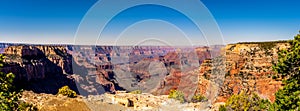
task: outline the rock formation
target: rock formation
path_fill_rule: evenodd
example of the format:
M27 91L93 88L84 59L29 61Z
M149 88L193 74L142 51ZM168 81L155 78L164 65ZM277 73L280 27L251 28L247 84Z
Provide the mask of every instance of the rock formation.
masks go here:
M76 87L71 77L68 77L68 74L72 74L72 59L71 55L67 53L65 46L56 46L34 45L16 45L14 46L10 46L6 47L4 53L3 53L6 57L4 61L7 64L3 67L2 71L6 73L13 72L16 76L16 84L24 89L33 90L37 92L41 92L56 93L58 88L64 85L70 85L74 90Z
M74 74L78 76L76 80L84 89L88 88L90 94L100 94L106 92L111 92L113 93L117 90L125 90L130 91L139 89L145 92L154 93L158 95L163 94L168 94L169 90L193 84L196 86L197 80L192 78L197 78L197 73L191 73L198 68L202 61L210 57L210 49L207 47L200 47L196 50L193 48L182 48L146 46L138 46L134 47L126 46L115 46L117 47L103 46L90 47L88 46L76 46L75 50L72 51L74 61L73 65L75 65ZM95 84L99 84L103 87L100 91L98 86L94 86ZM193 91L185 91L191 93ZM84 78L89 78L88 80Z
M282 86L281 82L273 79L272 63L277 62L277 52L290 46L285 42L268 42L266 43L246 43L230 44L221 50L221 46L189 48L181 47L180 48L157 46L137 46L133 47L125 46L98 46L94 47L88 46L76 46L81 51L76 51L75 46L58 45L47 46L41 45L0 45L5 49L3 53L8 57L4 60L7 64L2 70L5 72L12 72L17 75L17 80L22 83L29 83L24 85L39 92L48 92L55 93L57 89L63 85L73 85L70 87L76 89L75 81L77 84L79 92L83 95L91 95L102 94L106 92L114 93L118 90L125 90L130 91L139 89L152 94L157 95L168 94L171 89L177 89L183 92L188 99L195 93L201 93L213 101L218 102L223 102L230 96L244 90L248 93L258 93L261 97L269 99L273 102L275 92Z
M218 97L216 102L223 102L229 97L234 94L238 93L242 90L246 91L248 94L253 93L257 93L263 98L268 99L274 101L275 97L275 93L282 85L281 81L277 81L271 78L276 74L272 69L273 63L276 63L278 55L278 51L289 47L289 44L286 42L262 42L260 43L245 43L231 44L227 45L224 49L226 53L225 55L226 71L224 83L219 91ZM208 85L211 81L210 82L211 69L212 61L204 61L200 68L200 72L199 87L198 91L202 93L202 94L206 94L208 89Z

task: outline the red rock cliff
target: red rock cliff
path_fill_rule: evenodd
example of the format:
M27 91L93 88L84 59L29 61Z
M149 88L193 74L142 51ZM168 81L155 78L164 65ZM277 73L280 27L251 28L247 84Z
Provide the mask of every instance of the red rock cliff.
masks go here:
M16 76L16 82L24 88L26 89L33 90L37 92L56 93L57 89L64 85L73 85L73 90L76 84L72 83L72 78L67 78L68 74L72 74L72 56L67 53L66 46L57 46L35 45L13 45L5 48L4 53L3 53L6 57L4 61L6 64L1 70L6 73L13 72Z
M229 97L234 94L238 94L241 90L245 90L248 94L253 93L257 93L262 97L269 100L274 101L275 99L275 93L282 85L281 81L277 81L271 78L275 73L272 69L272 63L276 63L278 55L277 54L279 50L288 48L290 44L282 42L283 43L271 43L267 44L259 43L247 43L233 44L227 45L224 49L226 53L225 57L226 69L225 79L223 85L219 91L218 97L216 102L224 102ZM209 87L206 85L210 83L209 78L203 77L211 75L211 61L205 61L200 68L200 75L199 87L198 91L204 94L207 93Z

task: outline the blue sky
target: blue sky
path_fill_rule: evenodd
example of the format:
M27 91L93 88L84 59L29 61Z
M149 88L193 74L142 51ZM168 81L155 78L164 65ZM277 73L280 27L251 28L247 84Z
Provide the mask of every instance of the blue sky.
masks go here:
M91 7L98 1L96 0L0 0L0 41L5 42L45 43L72 43L78 26L79 26L81 20L89 9ZM210 11L215 18L223 34L225 43L231 43L243 41L255 41L278 40L292 39L294 35L296 35L300 29L300 8L298 8L300 1L298 0L220 0L201 0ZM185 33L193 33L193 26L186 20L184 16L175 13L166 9L155 8L157 9L151 11L156 11L159 13L150 14L148 18L154 18L158 16L167 16L163 13L172 12L172 14L166 17L173 17L175 20L186 21L188 22L176 22L186 27L180 27L184 30L189 30ZM136 15L132 16L145 16L145 9L147 12L147 6L144 10L132 10ZM119 15L121 17L114 20L121 20L121 21L131 16L128 15ZM115 23L115 25L119 25L120 21ZM121 24L129 22L125 20Z
M112 38L118 39L119 43L123 45L134 44L133 42L138 43L148 38L156 38L168 42L164 44L180 45L183 44L184 39L185 35L191 39L196 37L198 41L204 41L204 39L201 32L193 22L188 17L184 15L180 12L170 8L158 5L140 5L125 10L120 13L113 18L107 25L104 29L101 37L98 44L104 44L109 41L111 45L114 42L108 39L114 40ZM187 39L185 45L190 44ZM177 39L176 41L173 39ZM204 44L205 42L201 43Z
M293 39L294 35L296 35L300 29L300 16L299 14L300 10L298 6L300 2L299 0L201 0L209 9L214 16L218 23L223 33L224 37L227 42L234 41L257 41L272 40Z

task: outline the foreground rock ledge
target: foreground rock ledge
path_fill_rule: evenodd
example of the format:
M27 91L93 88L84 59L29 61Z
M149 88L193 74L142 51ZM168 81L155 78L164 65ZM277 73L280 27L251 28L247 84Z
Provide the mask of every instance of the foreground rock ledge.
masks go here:
M76 108L76 111L102 111L106 110L113 111L134 111L138 110L149 111L155 111L159 110L168 111L192 111L209 110L213 110L206 102L192 103L181 103L178 101L171 99L169 99L167 95L155 96L151 94L144 93L142 94L120 93L114 94L92 95L85 97L70 98L63 96L59 95L43 94L39 94L29 91L24 91L23 94L22 100L33 104L37 106L40 111L74 111Z

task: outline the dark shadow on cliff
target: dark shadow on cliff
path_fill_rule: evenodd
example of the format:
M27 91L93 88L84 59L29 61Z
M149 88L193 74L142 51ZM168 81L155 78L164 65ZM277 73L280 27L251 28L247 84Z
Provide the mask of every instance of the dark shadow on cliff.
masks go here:
M75 82L71 75L63 73L63 69L56 64L52 62L45 56L44 52L32 45L32 49L25 47L30 47L25 45L24 45L22 50L22 54L21 58L23 60L19 62L22 64L16 63L7 63L5 67L9 67L8 70L4 70L5 73L11 72L15 74L16 76L15 80L15 84L18 89L30 90L36 93L58 94L57 93L59 88L60 88L66 85L70 87L70 88L78 93L78 90ZM63 57L61 58L65 59L68 58L72 60L72 59L68 57L72 57L73 56L64 55L56 54ZM9 56L11 55L7 55L5 56Z

